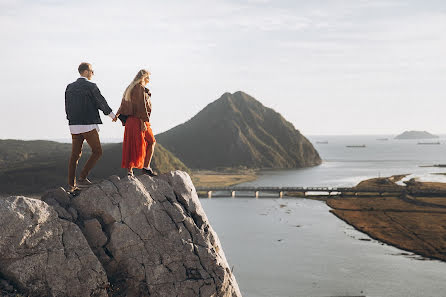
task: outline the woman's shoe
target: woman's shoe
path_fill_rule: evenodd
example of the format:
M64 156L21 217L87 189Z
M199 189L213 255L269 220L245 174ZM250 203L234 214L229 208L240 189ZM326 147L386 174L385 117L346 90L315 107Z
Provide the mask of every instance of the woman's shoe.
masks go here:
M88 187L94 184L87 178L83 179L79 178L76 182L76 185L81 188L86 187Z
M142 168L143 174L145 174L151 176L156 176L158 175L154 172L153 171L151 168L147 169L146 168Z
M70 197L74 197L78 195L79 195L79 194L81 190L81 189L75 186L71 187L71 185L69 191L66 192L68 193Z

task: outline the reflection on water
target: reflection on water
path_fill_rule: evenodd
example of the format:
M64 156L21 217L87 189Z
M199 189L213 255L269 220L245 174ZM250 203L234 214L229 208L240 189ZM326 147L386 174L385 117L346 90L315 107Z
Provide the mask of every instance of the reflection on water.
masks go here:
M230 265L234 267L234 272L244 297L327 296L399 296L403 297L414 296L444 296L444 284L446 280L446 263L438 261L421 261L402 255L403 251L380 243L357 231L329 213L329 208L322 202L305 199L235 198L200 199L212 226L219 237Z

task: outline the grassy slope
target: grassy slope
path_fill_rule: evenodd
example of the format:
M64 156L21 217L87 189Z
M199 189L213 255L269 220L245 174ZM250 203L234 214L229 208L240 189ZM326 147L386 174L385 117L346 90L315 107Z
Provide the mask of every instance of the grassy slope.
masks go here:
M49 141L31 141L9 140L0 140L0 193L12 193L17 194L40 193L52 187L63 186L67 185L67 166L71 150L71 144L65 144ZM125 175L126 171L121 168L121 148L122 144L103 144L103 155L89 176L93 179L102 179L114 174L121 176ZM190 171L182 162L160 145L158 144L155 149L155 154L152 161L153 168L162 173L177 169L186 171ZM91 153L88 145L84 144L83 154L79 163L78 168L82 168Z

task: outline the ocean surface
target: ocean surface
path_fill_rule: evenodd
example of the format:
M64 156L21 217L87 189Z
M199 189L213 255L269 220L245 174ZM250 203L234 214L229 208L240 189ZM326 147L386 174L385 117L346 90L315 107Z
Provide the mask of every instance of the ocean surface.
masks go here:
M439 175L439 173L446 173L446 168L434 167L419 167L437 164L446 164L446 138L427 140L395 140L391 135L378 135L374 136L313 136L307 137L318 151L323 161L321 165L309 168L295 170L263 170L257 180L243 185L300 186L353 186L363 180L368 178L389 176L397 174L411 174L404 179L417 178L421 181L433 181L446 182L446 175ZM439 145L418 144L418 142L438 142ZM352 148L348 145L366 145L362 148L358 147ZM328 142L323 145L317 142ZM376 140L385 138L389 140Z
M387 296L403 297L436 296L445 296L446 282L446 263L435 260L427 260L372 239L332 215L324 202L297 198L261 198L257 199L251 198L217 198L200 200L209 220L219 237L229 263L233 270L243 295L247 297L270 297ZM282 186L352 186L367 178L388 176L396 174L410 174L406 179L414 177L424 181L446 181L445 176L437 174L446 172L446 168L420 167L425 165L446 164L446 138L439 139L441 145L424 145L415 140L394 140L388 135L373 136L317 136L309 137L324 161L320 166L296 170L274 170L262 171L257 180L243 185ZM362 148L348 148L347 145L366 145ZM438 140L421 140L425 142ZM389 140L376 140L384 138Z

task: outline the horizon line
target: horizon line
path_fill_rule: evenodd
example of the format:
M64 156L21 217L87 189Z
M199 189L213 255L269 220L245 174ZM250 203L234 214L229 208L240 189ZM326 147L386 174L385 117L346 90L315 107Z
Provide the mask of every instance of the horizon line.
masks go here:
M301 134L305 137L326 137L347 136L396 136L403 133L383 134L372 133L368 134ZM38 140L47 141L53 141L63 143L62 141L68 141L68 143L71 143L71 138L67 137L62 137L58 138L0 138L0 140L9 140L32 141L40 141ZM120 137L101 137L101 142L118 143L122 142L122 138ZM446 132L444 133L436 133L433 135L440 136L446 136ZM120 139L120 141L113 141Z

